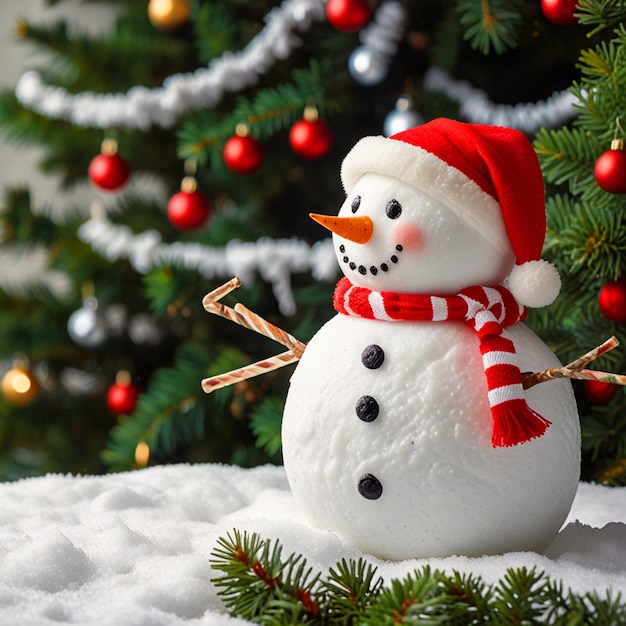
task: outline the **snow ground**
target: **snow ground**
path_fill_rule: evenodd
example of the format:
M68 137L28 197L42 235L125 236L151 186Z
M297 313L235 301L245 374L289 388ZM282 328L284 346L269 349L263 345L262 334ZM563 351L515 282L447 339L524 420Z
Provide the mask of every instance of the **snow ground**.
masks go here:
M265 538L282 540L285 555L291 551L302 552L313 567L325 571L343 557L356 558L362 554L331 533L309 528L297 511L282 467L266 466L249 470L224 465L178 465L154 467L131 473L80 477L52 475L0 485L0 623L4 626L48 626L64 624L87 626L235 626L248 623L225 615L210 579L215 575L208 562L218 537L235 528L258 532ZM595 590L603 594L608 587L626 597L626 488L611 488L582 483L565 526L544 554L525 552L478 558L452 557L445 559L412 560L395 563L371 559L384 577L398 577L425 564L449 570L471 571L494 583L510 567L535 565L577 592Z

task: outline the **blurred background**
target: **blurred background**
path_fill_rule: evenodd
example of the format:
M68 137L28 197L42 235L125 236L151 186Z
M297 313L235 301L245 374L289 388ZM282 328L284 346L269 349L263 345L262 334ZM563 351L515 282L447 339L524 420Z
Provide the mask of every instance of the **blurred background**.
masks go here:
M281 352L278 344L203 310L202 296L237 274L244 284L223 302L240 302L305 342L332 314L332 291L340 272L325 232L308 218L308 212L335 213L344 199L338 171L351 145L366 135L389 135L437 117L520 128L534 144L546 179L548 227L544 256L556 264L563 278L563 293L550 309L532 311L528 323L566 363L623 331L626 315L624 196L626 192L626 153L623 149L626 104L625 3L590 0L328 0L122 0L107 2L5 0L0 6L0 377L0 480L10 480L50 472L101 473L175 462L280 463L280 419L292 365L205 395L199 381ZM583 478L609 484L626 483L626 399L621 385L590 380L574 381L583 429ZM594 362L594 369L626 373L623 352L619 347Z

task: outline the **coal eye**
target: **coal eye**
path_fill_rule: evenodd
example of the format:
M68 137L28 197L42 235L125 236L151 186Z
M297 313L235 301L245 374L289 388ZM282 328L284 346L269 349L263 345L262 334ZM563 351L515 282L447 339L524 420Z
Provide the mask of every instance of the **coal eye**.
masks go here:
M361 201L361 197L362 196L356 195L352 201L351 206L352 213L356 213L360 205Z
M401 215L402 209L401 204L397 200L393 199L387 204L386 209L386 215L391 219L397 219Z

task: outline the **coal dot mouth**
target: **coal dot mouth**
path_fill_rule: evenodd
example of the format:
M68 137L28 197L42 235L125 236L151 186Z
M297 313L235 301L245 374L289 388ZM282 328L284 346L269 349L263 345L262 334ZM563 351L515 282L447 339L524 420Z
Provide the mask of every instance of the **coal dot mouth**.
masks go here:
M339 251L342 255L342 262L347 265L351 270L356 271L363 275L370 274L375 276L380 272L384 273L389 271L391 267L399 262L399 258L398 254L393 254L386 260L378 265L372 265L368 267L362 264L358 264L347 255L345 254L346 250L344 245L342 243L339 247ZM403 247L400 243L395 246L395 251L398 253L402 253Z

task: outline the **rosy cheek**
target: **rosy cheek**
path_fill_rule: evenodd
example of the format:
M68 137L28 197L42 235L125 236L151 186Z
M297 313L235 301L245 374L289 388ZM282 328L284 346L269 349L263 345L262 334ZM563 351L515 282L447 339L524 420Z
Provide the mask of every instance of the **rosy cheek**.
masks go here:
M398 224L393 227L391 233L395 244L400 244L405 251L417 251L424 243L425 239L423 231L413 224L406 224Z

